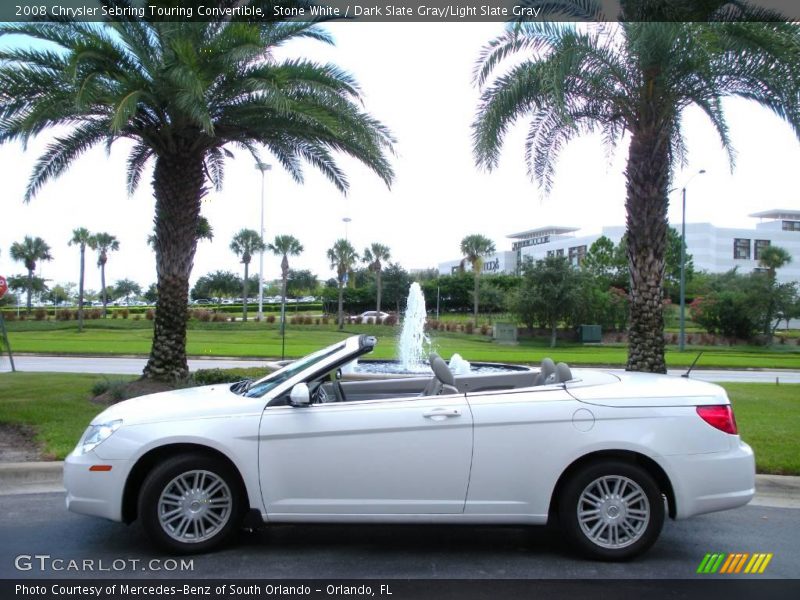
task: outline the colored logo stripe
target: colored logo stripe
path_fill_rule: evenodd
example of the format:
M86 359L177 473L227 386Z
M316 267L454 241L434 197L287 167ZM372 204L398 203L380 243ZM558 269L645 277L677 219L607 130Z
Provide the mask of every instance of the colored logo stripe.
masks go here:
M764 573L773 556L773 553L756 553L752 554L746 553L707 553L702 560L696 572L700 574L734 574L741 573L744 568L744 574L759 574Z

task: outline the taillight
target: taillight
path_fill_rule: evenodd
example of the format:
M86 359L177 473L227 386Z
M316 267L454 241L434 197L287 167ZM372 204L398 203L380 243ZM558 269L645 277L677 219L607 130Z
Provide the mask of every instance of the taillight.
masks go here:
M733 411L731 405L712 405L710 406L697 406L696 409L698 415L708 424L728 434L737 434L738 432L736 423Z

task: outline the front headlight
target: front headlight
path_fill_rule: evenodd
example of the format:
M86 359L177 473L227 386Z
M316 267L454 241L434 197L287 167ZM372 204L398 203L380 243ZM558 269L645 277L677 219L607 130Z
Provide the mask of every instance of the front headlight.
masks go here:
M85 454L92 450L108 438L121 426L123 421L120 418L109 422L91 425L87 429L78 445L77 449L80 454Z

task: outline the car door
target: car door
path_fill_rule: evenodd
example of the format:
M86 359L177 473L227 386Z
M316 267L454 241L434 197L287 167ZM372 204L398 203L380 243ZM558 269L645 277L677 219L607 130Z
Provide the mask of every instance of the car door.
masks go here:
M465 396L456 395L313 404L305 407L269 406L264 410L260 425L259 462L262 497L269 520L296 520L302 517L360 515L450 514L463 512L468 483L472 449L472 418Z

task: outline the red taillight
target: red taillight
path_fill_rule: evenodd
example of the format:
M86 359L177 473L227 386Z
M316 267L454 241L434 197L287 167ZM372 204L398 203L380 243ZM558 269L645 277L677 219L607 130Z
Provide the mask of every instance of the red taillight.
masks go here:
M736 422L731 405L713 405L711 406L697 406L696 409L698 415L708 424L728 434L738 434Z

